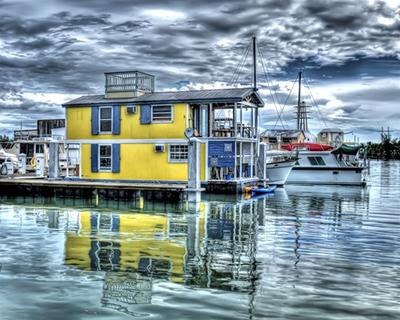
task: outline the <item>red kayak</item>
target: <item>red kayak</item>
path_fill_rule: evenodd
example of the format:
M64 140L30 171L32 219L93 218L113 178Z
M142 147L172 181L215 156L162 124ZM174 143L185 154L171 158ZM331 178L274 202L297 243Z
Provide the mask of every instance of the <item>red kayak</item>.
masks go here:
M318 143L314 143L306 142L304 143L300 143L284 144L280 147L283 149L290 151L294 151L297 149L301 149L311 151L330 151L334 149L332 146Z

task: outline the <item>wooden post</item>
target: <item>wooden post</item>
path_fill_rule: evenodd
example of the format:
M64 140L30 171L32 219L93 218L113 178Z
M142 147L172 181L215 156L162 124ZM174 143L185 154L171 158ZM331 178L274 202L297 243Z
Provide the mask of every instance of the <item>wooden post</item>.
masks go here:
M250 176L253 177L254 175L254 144L252 141L250 144L251 159L250 164L251 162L250 172Z
M235 151L234 166L234 179L236 182L237 178L237 166L238 152L238 148L237 148L238 146L236 141L236 139L234 143L235 145Z
M235 101L234 105L233 114L233 121L234 131L234 135L235 139L237 136L237 132L238 134L237 129L237 104Z
M212 103L209 103L209 137L212 137L213 121L213 114Z
M243 161L243 157L242 159L243 155L242 156L243 152L243 144L241 140L240 142L240 146L239 163L239 179L242 179L242 173Z
M69 143L67 143L66 146L66 177L69 178Z
M240 105L240 136L242 139L243 135L243 107L241 103Z
M187 189L188 195L188 201L192 203L196 203L200 202L201 198L201 193L200 168L200 140L196 138L190 138L188 142L188 191Z

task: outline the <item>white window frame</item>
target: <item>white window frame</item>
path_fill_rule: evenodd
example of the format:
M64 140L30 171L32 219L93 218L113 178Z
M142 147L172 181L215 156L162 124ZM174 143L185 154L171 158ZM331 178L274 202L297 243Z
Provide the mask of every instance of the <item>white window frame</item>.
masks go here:
M98 117L98 121L99 133L104 134L111 134L113 131L113 107L111 106L100 106L99 109ZM107 108L111 109L111 119L110 117L111 124L111 130L109 131L102 131L101 128L101 109L107 109ZM102 119L105 120L109 120L107 119Z
M112 144L99 144L98 147L98 166L99 172L112 172L113 164L113 151ZM111 164L109 169L102 169L100 164L101 162L101 155L100 150L102 146L109 146L111 150L110 156ZM104 158L109 158L107 157L102 157Z
M174 146L186 146L188 149L188 145L186 144L180 143L176 143L174 144L169 144L168 147L168 162L173 163L184 163L188 162L188 157L186 159L171 159L171 147ZM187 151L187 156L188 156L188 152Z
M174 118L174 109L172 104L153 104L155 105L151 105L151 123L172 123ZM171 119L169 120L154 120L153 111L154 107L159 107L162 106L167 106L171 108Z

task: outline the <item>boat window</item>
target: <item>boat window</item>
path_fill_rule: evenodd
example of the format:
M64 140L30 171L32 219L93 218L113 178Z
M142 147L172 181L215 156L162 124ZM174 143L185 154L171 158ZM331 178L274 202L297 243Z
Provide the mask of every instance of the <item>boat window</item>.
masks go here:
M322 166L326 165L322 157L316 156L318 157L308 157L308 159L311 165L316 166Z
M112 146L110 145L99 145L99 166L100 170L106 171L110 171L112 168Z
M169 145L169 161L172 162L186 162L188 158L188 146L183 144L178 144L174 145Z
M35 153L44 153L44 145L42 144L37 144L39 145L35 145Z
M275 137L269 137L269 143L277 143L277 138Z
M291 143L291 139L286 137L283 137L282 140L283 143Z
M154 105L156 106L152 106L152 122L171 122L172 120L172 106L170 105Z
M100 132L109 133L112 131L112 107L100 107L99 118L99 124Z

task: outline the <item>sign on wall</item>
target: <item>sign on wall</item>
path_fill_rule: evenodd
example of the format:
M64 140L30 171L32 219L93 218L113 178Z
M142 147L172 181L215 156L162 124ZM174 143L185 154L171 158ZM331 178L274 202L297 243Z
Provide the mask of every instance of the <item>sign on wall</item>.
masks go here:
M235 167L235 152L236 154L235 146L235 141L208 141L208 165L211 167Z

